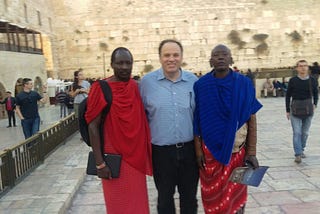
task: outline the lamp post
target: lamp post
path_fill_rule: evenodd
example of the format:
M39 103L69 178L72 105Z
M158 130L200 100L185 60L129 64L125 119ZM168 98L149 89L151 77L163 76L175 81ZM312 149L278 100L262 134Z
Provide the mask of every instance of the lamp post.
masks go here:
M105 60L105 54L103 51L103 66L104 78L106 78L106 73Z

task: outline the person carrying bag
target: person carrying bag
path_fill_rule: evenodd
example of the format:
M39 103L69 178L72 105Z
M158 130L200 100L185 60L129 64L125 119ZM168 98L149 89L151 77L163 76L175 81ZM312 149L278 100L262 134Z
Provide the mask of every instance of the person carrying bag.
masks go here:
M310 76L308 71L309 67L306 60L299 60L296 65L297 76L291 78L289 82L286 97L286 113L287 119L291 121L293 132L293 145L295 156L295 162L299 164L303 160L300 158L305 158L306 156L304 153L311 123L312 118L318 101L318 89L316 80Z

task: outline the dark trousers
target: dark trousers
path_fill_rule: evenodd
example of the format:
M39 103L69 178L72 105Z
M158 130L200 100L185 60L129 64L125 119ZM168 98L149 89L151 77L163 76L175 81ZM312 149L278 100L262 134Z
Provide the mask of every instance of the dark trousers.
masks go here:
M159 214L175 214L175 208L173 196L174 196L176 185L178 190L180 198L180 214L197 214L197 200L196 198L199 175L198 167L196 161L194 146L193 142L189 142L178 148L176 145L170 146L160 146L152 145L154 181L158 192L158 200L157 209Z
M16 124L15 111L11 110L13 111L7 111L8 116L9 126L12 126L11 119L13 123L13 126L16 126Z

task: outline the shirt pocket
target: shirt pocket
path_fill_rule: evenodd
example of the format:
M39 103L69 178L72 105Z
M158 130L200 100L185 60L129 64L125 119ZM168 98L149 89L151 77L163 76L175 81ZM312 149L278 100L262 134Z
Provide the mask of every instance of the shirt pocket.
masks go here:
M187 91L182 93L177 96L177 102L178 106L184 110L191 109L193 109L195 104L194 101L194 95L192 91Z

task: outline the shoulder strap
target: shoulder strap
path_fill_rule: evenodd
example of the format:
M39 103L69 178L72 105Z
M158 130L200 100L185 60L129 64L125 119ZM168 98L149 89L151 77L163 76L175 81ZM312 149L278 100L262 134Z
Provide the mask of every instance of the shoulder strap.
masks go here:
M106 82L108 81L100 80L99 79L99 83L102 89L105 99L107 103L107 105L105 109L103 110L102 114L102 118L104 121L104 118L108 113L110 110L112 102L112 92L110 87L108 83Z
M106 117L110 110L112 102L112 92L110 87L107 81L101 80L99 80L100 87L101 87L106 101L107 103L107 105L102 111L100 126L100 134L101 150L103 153L104 145L104 141L103 132L104 134L103 128L104 122Z
M311 78L312 78L310 75L309 80L309 87L311 98L312 99L313 98L312 93L312 82Z

